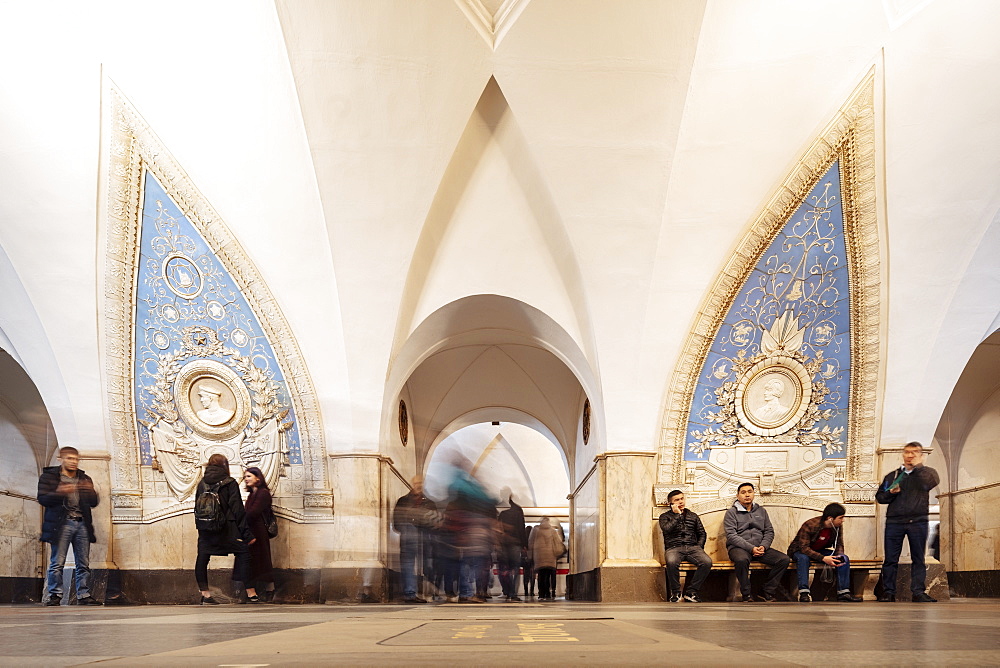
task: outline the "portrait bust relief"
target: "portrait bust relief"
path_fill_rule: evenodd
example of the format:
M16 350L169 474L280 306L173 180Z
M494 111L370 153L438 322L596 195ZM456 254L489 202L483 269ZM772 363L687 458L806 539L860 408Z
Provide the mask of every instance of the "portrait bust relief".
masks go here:
M773 373L765 376L759 381L760 389L760 401L751 405L755 406L751 411L752 415L760 424L779 423L790 412L790 407L786 404L781 402L782 395L784 395L786 386L781 374Z
M808 373L802 364L789 356L778 353L763 359L748 370L739 380L736 387L735 410L741 425L750 433L760 436L776 436L794 427L802 416L810 401L812 384Z
M226 407L226 405L235 407L235 398L230 390L224 385L209 379L202 379L192 385L192 392L197 396L188 398L193 407L200 405L201 409L195 411L197 418L210 426L219 426L229 422L233 417L236 411Z
M176 378L174 394L179 415L198 436L209 441L224 441L237 435L245 428L250 417L253 404L247 386L234 370L219 362L205 359L197 359L184 365Z

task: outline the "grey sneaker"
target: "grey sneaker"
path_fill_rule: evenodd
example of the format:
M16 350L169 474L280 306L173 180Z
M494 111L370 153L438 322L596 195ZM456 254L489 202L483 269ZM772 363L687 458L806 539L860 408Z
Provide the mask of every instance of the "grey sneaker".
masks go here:
M808 590L799 592L798 601L805 603L812 602L811 594Z

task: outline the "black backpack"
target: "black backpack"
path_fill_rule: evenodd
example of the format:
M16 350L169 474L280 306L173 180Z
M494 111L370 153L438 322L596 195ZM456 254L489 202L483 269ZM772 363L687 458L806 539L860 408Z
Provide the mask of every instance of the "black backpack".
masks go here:
M196 498L194 509L194 515L196 528L201 531L218 532L225 528L227 519L222 500L219 495L219 488L225 480L206 487L205 491Z

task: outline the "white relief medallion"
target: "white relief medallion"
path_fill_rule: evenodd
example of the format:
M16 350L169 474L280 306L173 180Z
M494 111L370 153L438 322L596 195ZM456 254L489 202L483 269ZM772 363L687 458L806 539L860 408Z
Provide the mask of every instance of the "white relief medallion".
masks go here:
M161 309L161 314L164 320L171 323L176 323L179 319L179 313L176 307L170 304L166 304Z
M222 304L215 300L207 302L206 308L208 315L215 320L220 320L224 318L226 314L226 311Z
M237 328L231 332L230 339L233 344L241 348L246 346L249 341L249 336L244 330Z
M187 299L193 299L201 292L204 282L201 272L192 260L180 253L173 253L164 258L161 269L161 273L168 288L178 296Z
M153 334L152 339L153 343L160 349L162 350L166 349L169 345L169 338L162 331L158 331Z

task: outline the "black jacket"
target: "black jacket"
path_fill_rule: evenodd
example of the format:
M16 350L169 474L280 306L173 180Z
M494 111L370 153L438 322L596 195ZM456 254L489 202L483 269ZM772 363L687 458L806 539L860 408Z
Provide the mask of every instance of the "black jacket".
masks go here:
M65 495L58 492L61 465L44 468L38 480L37 500L45 508L40 541L52 543L58 540L59 532L66 518ZM99 505L99 496L94 488L92 479L81 469L77 469L77 476L79 483L89 483L78 489L80 508L91 543L97 542L93 525L91 509Z
M929 491L940 483L939 475L934 468L918 465L908 474L904 473L899 486L901 491L894 494L888 490L902 469L898 468L887 474L880 485L876 495L877 503L888 504L886 523L909 523L917 521L927 521L929 509Z
M686 508L679 514L669 510L659 515L659 525L663 535L664 549L667 550L679 547L696 546L704 549L707 538L707 533L699 516Z
M248 526L244 508L237 481L231 477L225 468L217 466L208 466L205 471L205 475L198 485L195 500L205 493L210 485L221 482L218 492L219 497L227 516L226 527L220 531L210 531L198 530L198 550L199 554L224 555L246 552L250 541L254 537Z

